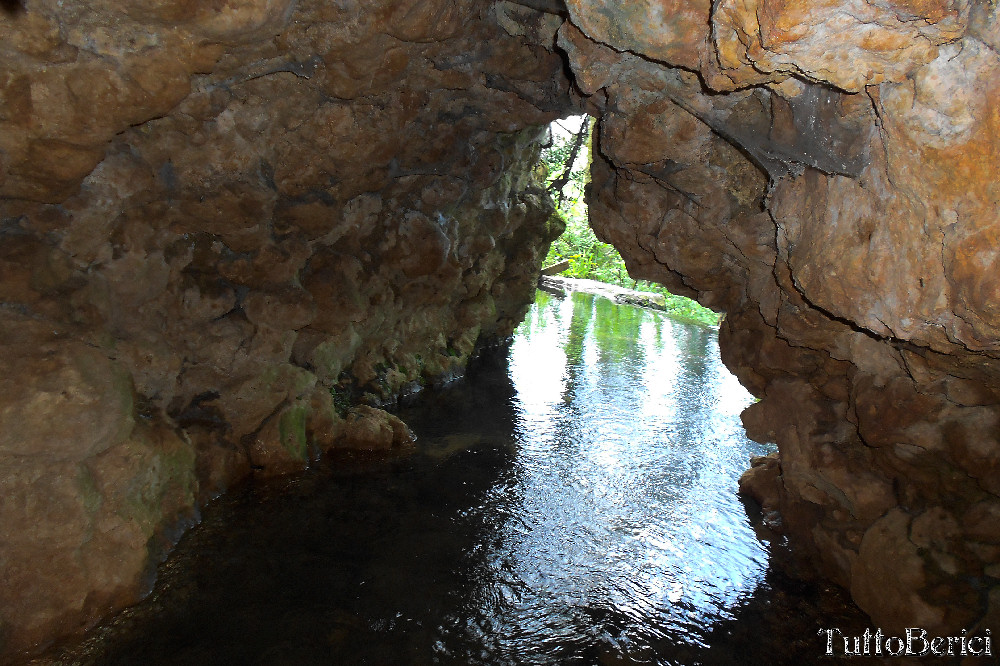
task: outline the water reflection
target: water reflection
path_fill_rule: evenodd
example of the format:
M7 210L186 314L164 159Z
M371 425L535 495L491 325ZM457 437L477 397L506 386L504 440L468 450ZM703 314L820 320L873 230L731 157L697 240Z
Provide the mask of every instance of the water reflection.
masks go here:
M821 650L815 632L819 626L847 626L860 618L837 594L790 581L768 571L768 552L755 538L735 493L737 476L763 447L745 439L737 415L751 398L719 363L715 332L580 293L563 299L540 293L506 358L484 360L467 381L430 396L403 414L420 436L419 453L390 460L343 459L295 478L244 487L207 510L203 524L188 534L162 570L153 596L97 631L84 645L60 651L61 664L769 664L813 662Z
M665 640L701 645L711 623L731 616L729 608L754 591L766 571L767 554L755 537L734 494L735 481L750 455L764 453L763 447L744 439L737 415L751 399L719 363L714 331L676 322L658 313L616 305L605 299L578 293L562 300L543 294L520 330L510 353L510 374L516 389L522 516L519 524L505 526L503 547L511 563L510 578L528 583L517 604L499 610L500 617L510 617L505 652L513 654L531 645L541 664L586 654L595 644L615 655L645 654L654 642ZM546 381L536 380L542 367Z

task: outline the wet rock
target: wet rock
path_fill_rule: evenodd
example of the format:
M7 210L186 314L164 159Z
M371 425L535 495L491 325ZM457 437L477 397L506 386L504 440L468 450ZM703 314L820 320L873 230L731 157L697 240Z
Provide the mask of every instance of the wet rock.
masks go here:
M573 107L550 15L521 7L498 14L485 2L250 2L215 8L184 2L67 5L43 0L0 19L0 45L7 66L0 82L0 345L6 367L0 399L0 483L5 483L4 528L34 523L35 544L0 542L7 590L0 602L2 651L20 650L81 627L142 593L141 574L156 562L149 541L184 513L251 472L266 475L301 470L325 450L339 446L381 449L405 445L412 437L404 424L384 411L352 405L363 395L388 406L403 391L460 374L475 350L507 339L529 306L541 261L559 228L534 170L547 122ZM122 514L119 523L97 526L90 501ZM166 450L184 459L184 472L162 466ZM92 470L96 492L81 490L80 470ZM160 432L161 444L141 444L145 432Z
M852 572L851 594L862 609L886 623L886 631L900 632L907 626L942 628L943 614L923 600L920 593L926 582L924 560L920 557L918 545L908 537L912 519L903 511L895 508L871 526L863 538Z
M197 486L194 453L187 442L168 429L139 424L126 439L85 460L69 460L43 454L2 458L4 473L0 479L0 520L4 525L3 557L6 583L0 591L0 619L3 623L7 650L45 643L55 635L81 631L105 615L108 608L127 604L148 588L153 567L176 537L175 526L191 522Z
M751 467L741 475L739 482L740 492L754 499L765 512L777 509L780 490L781 486L779 478L781 474L780 461L776 452L765 456L758 456L751 459Z
M757 466L746 487L779 510L790 545L824 575L848 587L877 624L933 622L950 631L996 617L996 595L983 580L996 580L997 539L991 526L1000 493L1000 314L997 295L1000 56L996 7L964 0L890 3L863 0L633 3L569 0L564 14L507 2L248 2L220 8L179 1L116 4L37 1L0 21L0 304L5 373L0 399L0 471L6 522L29 526L40 546L4 541L0 554L12 573L0 609L10 651L90 623L100 611L134 600L149 539L175 516L248 472L275 473L302 468L321 449L350 442L374 449L400 445L407 434L383 413L336 404L332 393L389 405L404 388L456 376L477 349L506 340L525 313L548 244L562 229L533 173L544 124L578 106L599 118L588 199L594 231L621 251L633 278L653 280L727 314L719 332L723 360L760 399L743 417L750 436L778 444L778 462ZM135 511L96 530L94 508L128 505L126 488L149 488ZM93 493L73 484L83 468L101 482ZM63 594L51 572L65 567L68 582Z
M600 118L588 202L595 233L620 249L632 277L653 280L728 313L719 331L722 359L760 400L743 414L749 436L778 445L776 461L755 464L743 482L744 491L780 511L782 529L797 552L818 572L846 586L879 625L926 622L950 632L982 621L986 608L976 584L998 556L988 524L997 493L999 329L994 320L997 180L989 170L1000 142L995 103L998 84L995 11L960 1L899 6L858 3L717 3L703 13L704 40L678 28L700 5L691 2L666 17L657 8L629 8L582 0L569 3L572 22L558 32L588 109ZM649 23L676 37L668 50L649 36ZM648 24L632 27L636 14Z
M365 450L386 450L412 444L416 438L407 426L397 417L383 410L365 405L360 405L351 409L344 419L343 434L337 443L338 447Z

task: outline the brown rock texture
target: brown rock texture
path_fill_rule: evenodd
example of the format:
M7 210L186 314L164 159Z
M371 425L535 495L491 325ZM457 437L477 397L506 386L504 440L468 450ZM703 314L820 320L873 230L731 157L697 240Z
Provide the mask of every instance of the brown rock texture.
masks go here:
M622 251L633 277L654 280L728 314L719 334L724 361L760 400L743 413L747 432L755 439L778 443L778 456L758 460L742 482L743 491L761 501L768 525L780 524L793 547L823 575L849 588L858 604L887 630L919 625L939 632L991 628L1000 595L996 518L1000 515L1000 335L998 266L1000 215L999 23L994 3L944 2L892 3L845 0L686 3L668 18L656 14L668 3L614 3L569 0L570 19L558 35L590 113L601 118L589 197L592 226ZM700 24L702 40L687 29ZM659 43L648 35L675 36Z
M294 472L331 447L383 449L408 445L413 436L400 420L380 409L401 394L460 375L472 353L509 337L533 297L539 265L560 224L533 173L546 124L572 107L563 61L553 46L559 18L513 4L446 0L392 2L255 0L237 2L27 0L0 17L0 353L5 371L0 381L0 653L13 654L82 628L141 595L160 556L200 505L246 474Z
M25 0L0 21L0 357L5 361L0 394L0 653L21 651L82 628L141 594L157 558L200 504L253 470L269 474L300 469L326 448L400 448L411 438L406 426L381 409L403 392L459 374L476 348L504 339L524 314L547 243L560 229L533 173L544 124L578 106L599 119L589 199L593 227L622 251L633 277L657 281L728 314L719 334L724 361L760 400L743 414L750 436L777 443L779 455L758 461L742 486L819 573L842 584L885 631L919 625L933 634L987 627L1000 616L1000 178L1000 24L995 3L969 0L717 0L568 1L408 0L244 0L240 2Z

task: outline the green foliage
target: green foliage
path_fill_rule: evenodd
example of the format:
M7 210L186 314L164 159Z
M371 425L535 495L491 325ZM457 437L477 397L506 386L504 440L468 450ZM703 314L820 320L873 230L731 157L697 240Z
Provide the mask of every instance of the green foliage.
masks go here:
M719 314L702 306L695 300L682 296L672 294L661 285L644 281L638 281L636 289L640 291L650 291L662 294L665 299L665 311L675 317L694 321L710 325L718 325L721 319Z
M689 298L672 294L659 284L633 280L629 275L624 262L615 248L598 240L591 229L584 195L589 173L592 135L582 149L570 171L570 178L564 189L564 198L558 212L566 222L566 231L552 243L544 264L548 266L567 259L571 266L560 274L567 277L591 279L636 290L661 294L665 301L665 311L672 316L712 325L719 324L720 316ZM542 152L541 159L547 170L549 184L564 173L567 160L571 153L573 134L554 136L550 147Z
M340 417L344 418L353 405L352 391L349 387L341 384L331 386L330 391L333 402L333 406Z

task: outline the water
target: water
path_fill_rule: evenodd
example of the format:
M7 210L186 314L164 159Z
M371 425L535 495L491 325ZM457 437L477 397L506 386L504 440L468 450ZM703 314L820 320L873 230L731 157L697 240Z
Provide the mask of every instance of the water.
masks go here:
M164 565L152 596L93 633L84 644L60 650L57 662L95 664L797 664L818 662L824 645L816 633L820 627L864 627L865 620L838 591L789 579L770 567L769 546L757 540L736 493L736 481L751 457L768 450L744 437L738 414L752 399L719 362L716 332L585 294L560 298L542 292L518 333L507 358L484 361L466 381L424 399L402 415L419 435L418 451L389 459L339 458L298 477L246 485L214 504Z

